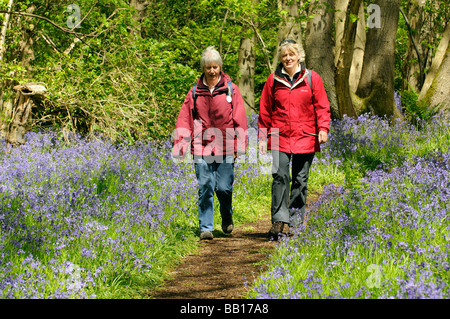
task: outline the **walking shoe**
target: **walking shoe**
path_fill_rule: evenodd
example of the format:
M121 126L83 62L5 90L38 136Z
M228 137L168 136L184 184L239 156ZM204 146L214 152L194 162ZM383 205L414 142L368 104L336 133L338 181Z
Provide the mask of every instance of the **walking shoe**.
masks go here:
M269 237L273 237L274 240L278 240L278 238L279 234L283 231L284 225L286 223L280 222L276 222L272 224L272 227L269 232Z
M224 233L229 234L233 231L234 227L232 220L228 221L222 221L222 229Z
M200 236L200 240L211 240L213 239L213 235L211 231L205 231L201 232Z

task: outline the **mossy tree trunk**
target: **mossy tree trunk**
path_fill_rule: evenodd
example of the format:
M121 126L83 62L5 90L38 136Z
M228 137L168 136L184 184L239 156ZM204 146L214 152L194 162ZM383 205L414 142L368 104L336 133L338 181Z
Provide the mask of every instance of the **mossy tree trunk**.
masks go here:
M450 80L450 46L448 46L446 52L438 70L430 87L427 92L423 97L421 101L432 109L443 110L450 111L450 88L449 84Z

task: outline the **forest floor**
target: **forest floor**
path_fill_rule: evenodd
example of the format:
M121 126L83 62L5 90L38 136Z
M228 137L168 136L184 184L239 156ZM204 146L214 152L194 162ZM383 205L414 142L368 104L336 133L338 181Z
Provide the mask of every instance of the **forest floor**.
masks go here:
M184 257L180 264L172 271L170 278L166 280L163 286L148 293L149 297L155 299L243 299L247 290L247 283L250 288L252 284L266 268L268 259L278 242L269 239L268 232L271 226L269 211L262 219L249 224L236 226L231 235L227 235L219 230L214 231L214 240L201 240L199 252ZM308 195L307 212L311 202L318 198L317 194Z

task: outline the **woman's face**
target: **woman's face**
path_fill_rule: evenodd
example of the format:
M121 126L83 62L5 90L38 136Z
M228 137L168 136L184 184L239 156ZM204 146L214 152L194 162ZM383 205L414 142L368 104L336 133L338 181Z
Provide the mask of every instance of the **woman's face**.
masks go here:
M218 81L220 76L221 69L218 63L212 62L213 63L209 63L204 66L204 73L208 82L211 82Z
M283 53L282 51L281 58L281 63L283 64L284 68L288 73L291 71L295 72L297 69L299 64L300 56L295 50L287 49L285 49Z

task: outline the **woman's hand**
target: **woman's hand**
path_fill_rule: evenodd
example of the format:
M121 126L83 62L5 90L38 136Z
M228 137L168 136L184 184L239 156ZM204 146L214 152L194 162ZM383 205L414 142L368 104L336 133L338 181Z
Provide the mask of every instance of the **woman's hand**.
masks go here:
M265 141L261 140L260 142L259 140L259 153L262 155L266 155L267 153L267 140Z
M320 144L326 143L328 140L328 135L326 131L319 131L318 138Z

